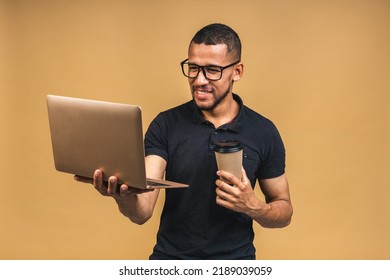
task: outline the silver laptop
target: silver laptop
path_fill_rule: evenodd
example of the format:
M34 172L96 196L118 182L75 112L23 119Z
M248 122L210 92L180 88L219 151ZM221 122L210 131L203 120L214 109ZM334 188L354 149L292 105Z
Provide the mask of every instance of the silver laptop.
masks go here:
M96 169L102 169L104 176L103 180L107 181L110 176L117 176L119 185L123 183L136 188L179 188L188 187L188 185L164 180L152 180L146 178L144 146L143 138L141 110L140 106L92 100L52 95L46 96L51 137L55 168L59 171L91 178Z

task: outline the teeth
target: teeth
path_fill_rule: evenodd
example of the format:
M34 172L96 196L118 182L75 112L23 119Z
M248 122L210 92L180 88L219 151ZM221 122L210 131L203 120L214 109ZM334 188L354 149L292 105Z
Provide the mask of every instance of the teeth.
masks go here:
M194 90L194 93L198 95L204 95L211 94L212 92L212 90L202 89L203 88L198 88Z

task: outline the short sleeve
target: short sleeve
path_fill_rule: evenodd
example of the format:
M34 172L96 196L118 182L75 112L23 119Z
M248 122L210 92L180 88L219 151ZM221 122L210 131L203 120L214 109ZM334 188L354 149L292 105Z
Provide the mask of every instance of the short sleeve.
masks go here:
M146 132L144 141L145 147L145 156L152 155L157 155L163 158L168 162L168 152L167 129L167 123L163 113L160 113L151 123L148 128L147 132Z
M267 144L267 148L265 153L264 158L260 166L258 171L258 175L257 175L259 179L265 179L274 178L283 175L285 172L285 161L286 157L285 148L281 137L276 127L273 124L272 128L268 143Z

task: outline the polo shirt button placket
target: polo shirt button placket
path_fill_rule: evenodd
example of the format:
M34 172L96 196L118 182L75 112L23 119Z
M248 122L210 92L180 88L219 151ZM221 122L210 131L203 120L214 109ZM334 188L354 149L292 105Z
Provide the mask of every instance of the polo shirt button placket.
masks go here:
M210 138L209 148L210 154L211 152L214 156L214 148L215 144L217 141L218 130L217 132L216 130L212 132Z

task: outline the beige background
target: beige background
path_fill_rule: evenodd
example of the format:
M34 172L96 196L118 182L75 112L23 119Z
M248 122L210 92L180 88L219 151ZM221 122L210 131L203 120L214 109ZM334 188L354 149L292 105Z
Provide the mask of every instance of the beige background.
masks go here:
M44 96L49 93L137 104L143 107L145 128L158 112L188 100L190 96L186 79L181 74L178 63L186 57L189 40L198 29L209 23L222 22L231 26L239 33L243 43L244 78L234 88L249 106L274 121L282 134L287 150L287 170L295 211L292 224L286 229L264 229L255 225L258 259L390 259L389 101L390 89L390 0L345 1L341 0L315 1L305 0L253 1L209 0L187 1L116 0L112 1L1 0L0 21L0 148L1 189L0 194L0 259L146 259L154 244L163 198L159 202L152 220L143 226L136 226L120 215L113 200L101 196L88 185L75 182L72 176L54 171ZM102 130L96 137L106 137L110 132Z

